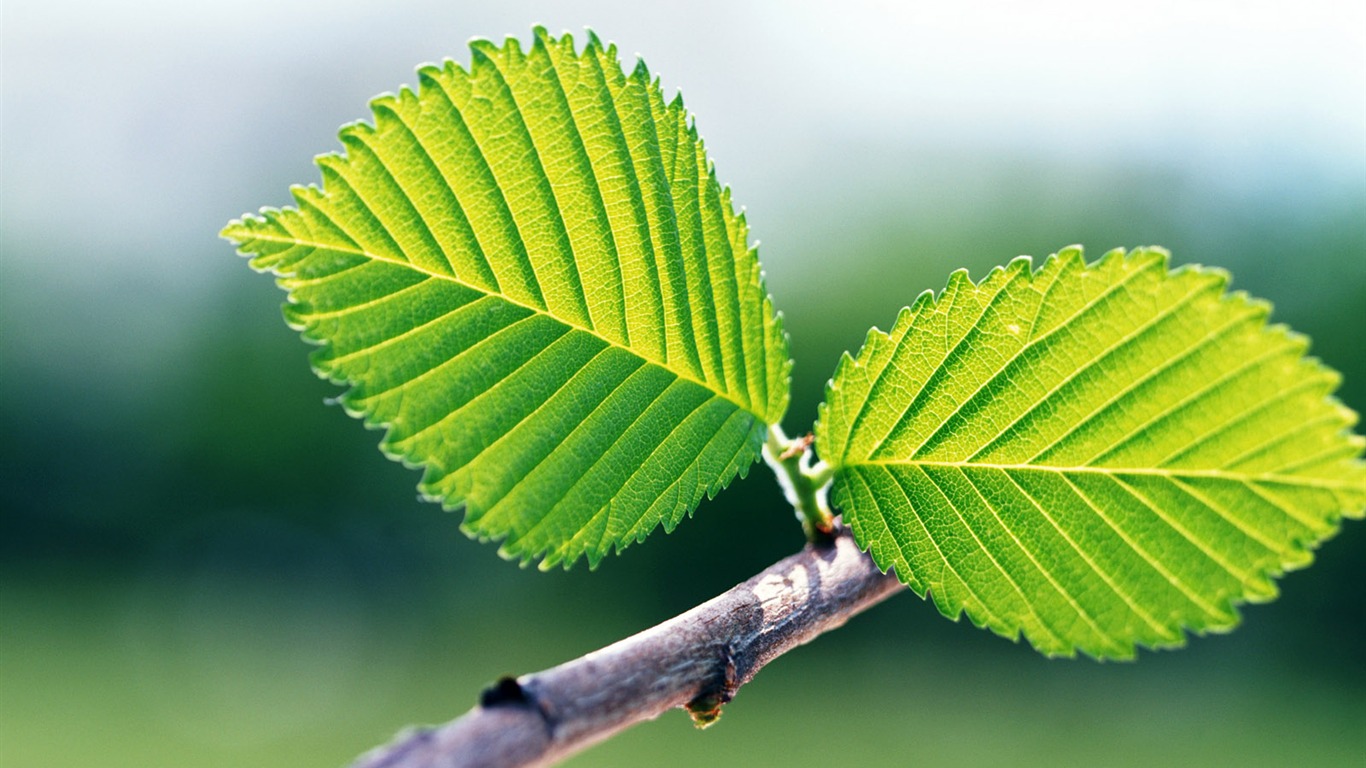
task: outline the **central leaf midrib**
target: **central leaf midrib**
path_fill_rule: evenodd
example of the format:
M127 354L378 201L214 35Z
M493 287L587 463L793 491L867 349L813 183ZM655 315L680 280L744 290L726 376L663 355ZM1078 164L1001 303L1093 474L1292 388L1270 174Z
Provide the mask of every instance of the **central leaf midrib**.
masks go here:
M504 294L490 291L462 280L458 277L428 270L409 262L378 255L359 247L311 241L295 238L252 233L252 239L314 249L329 250L357 255L373 260L409 269L427 276L456 284L484 295L491 296L550 319L567 327L588 334L610 346L626 352L649 364L657 366L675 375L678 379L690 382L711 392L754 416L761 422L767 424L765 415L738 401L729 393L670 366L666 363L652 358L629 346L625 346L591 329L557 316L543 308L521 302Z
M836 470L857 468L861 466L882 466L968 468L993 469L1004 471L1041 471L1061 474L1078 473L1111 475L1134 475L1153 476L1168 479L1218 479L1247 484L1260 483L1303 486L1328 490L1340 489L1353 490L1360 486L1349 481L1339 481L1295 475L1268 473L1251 474L1215 469L1168 469L1144 467L1111 467L1028 464L1008 464L985 462L902 459L877 460L869 459L855 462L847 462L837 466Z

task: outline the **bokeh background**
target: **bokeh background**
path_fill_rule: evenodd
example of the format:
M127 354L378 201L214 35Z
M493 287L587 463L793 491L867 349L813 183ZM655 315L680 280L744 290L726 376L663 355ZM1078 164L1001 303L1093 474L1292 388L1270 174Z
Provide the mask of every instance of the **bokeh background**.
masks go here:
M659 533L593 572L523 570L458 532L458 518L415 500L416 473L380 458L374 434L324 402L338 391L309 373L304 346L280 319L281 294L215 236L226 220L263 205L288 204L287 185L318 180L311 156L338 148L335 128L364 115L367 98L412 81L418 63L466 55L467 38L591 27L648 60L670 91L682 88L723 177L747 208L777 305L786 313L797 367L788 432L806 430L837 355L960 265L976 276L1020 253L1042 256L1075 241L1091 250L1154 243L1172 248L1176 261L1224 265L1239 287L1276 303L1276 318L1315 338L1314 352L1346 375L1339 395L1358 412L1366 408L1366 9L1358 2L776 2L231 2L4 0L0 120L0 764L7 768L66 766L339 766L409 723L442 721L467 709L486 681L553 665L660 621L719 592L800 546L802 534L761 466L669 536ZM1366 749L1366 525L1354 522L1321 550L1316 567L1287 576L1278 602L1246 608L1243 628L1123 665L1052 659L940 615L914 596L899 597L768 667L705 734L675 711L580 756L575 765L1361 765Z

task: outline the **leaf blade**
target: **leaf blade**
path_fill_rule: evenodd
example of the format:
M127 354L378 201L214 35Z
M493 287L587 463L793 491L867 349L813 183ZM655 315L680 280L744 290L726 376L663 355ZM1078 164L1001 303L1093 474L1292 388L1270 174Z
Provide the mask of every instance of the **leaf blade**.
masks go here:
M766 425L781 420L787 401L788 354L780 319L771 309L744 223L715 179L697 134L678 98L668 104L642 64L628 74L594 36L580 53L568 35L556 38L539 28L526 53L517 41L472 43L472 64L421 68L419 87L373 101L374 124L349 124L340 133L347 154L319 157L324 187L295 188L296 207L243 217L223 230L258 270L273 272L289 296L285 317L318 347L312 359L318 373L349 388L340 400L349 412L387 431L380 448L393 457L425 468L422 492L466 513L463 529L475 537L501 539L503 555L548 566L587 557L593 565L662 524L668 529L757 460ZM682 157L692 162L692 172L670 179L664 167ZM782 386L758 391L753 379ZM740 306L764 308L740 318Z
M974 622L1011 638L1022 634L1044 653L1130 658L1137 644L1161 648L1184 643L1183 630L1220 631L1237 624L1236 603L1274 598L1274 576L1310 562L1312 548L1334 533L1343 517L1360 517L1366 504L1366 466L1360 461L1363 439L1349 432L1356 416L1330 398L1339 377L1304 354L1307 342L1278 326L1266 327L1267 305L1225 291L1226 275L1191 267L1169 272L1164 250L1113 251L1089 266L1076 248L1049 258L1037 273L1022 259L974 284L959 272L939 297L923 296L884 334L874 329L857 357L844 356L828 389L816 430L817 450L835 470L834 498L863 546L919 594L929 593L949 617L965 611Z

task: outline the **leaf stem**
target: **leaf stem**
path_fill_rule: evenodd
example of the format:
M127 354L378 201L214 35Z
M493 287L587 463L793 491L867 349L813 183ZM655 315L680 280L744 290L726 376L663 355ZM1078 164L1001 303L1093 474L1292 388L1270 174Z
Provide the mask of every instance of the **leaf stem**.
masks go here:
M833 518L827 502L827 493L834 471L822 461L813 466L812 437L809 433L796 439L788 438L779 426L771 425L762 454L766 462L772 468L785 495L800 519L809 541L814 543L829 540L834 533Z

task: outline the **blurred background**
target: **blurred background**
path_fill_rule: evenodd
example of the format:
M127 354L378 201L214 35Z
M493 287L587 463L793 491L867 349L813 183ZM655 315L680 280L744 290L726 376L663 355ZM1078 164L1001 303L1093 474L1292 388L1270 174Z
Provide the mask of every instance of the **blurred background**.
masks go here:
M336 127L365 115L368 98L413 81L419 62L467 57L466 39L592 28L647 60L670 92L682 88L724 180L747 208L776 303L786 314L797 364L788 432L805 432L838 355L961 265L977 276L1021 253L1040 257L1077 241L1095 257L1111 247L1162 243L1178 261L1226 266L1240 288L1276 303L1276 319L1314 337L1314 352L1345 375L1341 399L1366 410L1366 6L1355 2L839 2L429 2L83 2L4 0L0 142L0 764L7 768L63 766L339 766L409 723L443 721L467 709L488 680L549 667L663 620L727 588L801 546L801 532L761 466L669 536L659 533L593 572L523 570L458 532L458 519L416 499L417 474L379 456L378 437L324 401L339 392L310 374L305 347L280 319L281 293L216 237L227 220L263 205L288 204L288 185L317 181L312 156L338 148ZM705 734L675 711L582 755L573 765L1303 765L1361 765L1366 743L1366 528L1357 521L1323 547L1314 568L1285 577L1279 602L1247 608L1241 630L1124 664L1046 659L903 595L771 665Z

